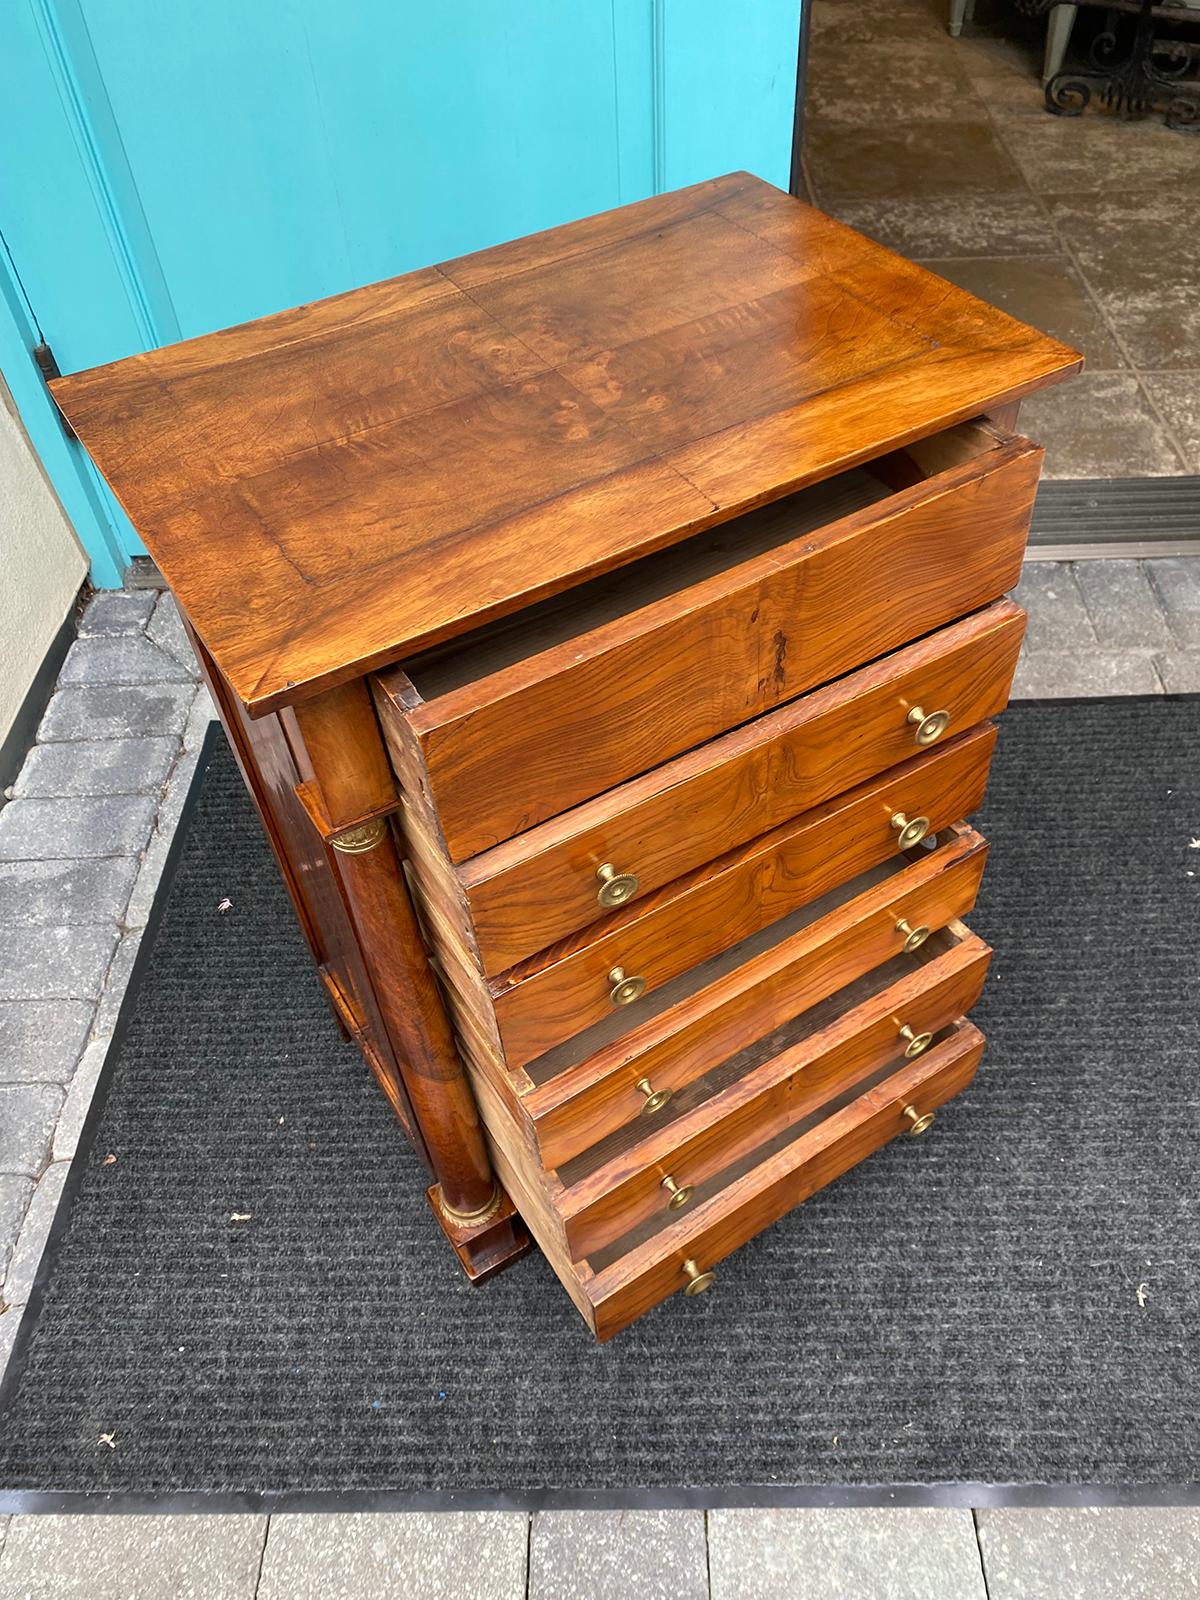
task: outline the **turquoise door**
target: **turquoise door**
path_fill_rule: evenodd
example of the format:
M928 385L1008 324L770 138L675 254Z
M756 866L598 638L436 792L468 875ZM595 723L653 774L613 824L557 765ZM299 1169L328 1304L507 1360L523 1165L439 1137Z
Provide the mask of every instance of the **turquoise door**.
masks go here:
M140 544L79 450L60 430L30 353L44 341L63 371L76 370L283 308L738 167L789 185L800 0L485 0L446 5L396 0L6 0L0 32L0 368L93 561L93 582L114 585Z

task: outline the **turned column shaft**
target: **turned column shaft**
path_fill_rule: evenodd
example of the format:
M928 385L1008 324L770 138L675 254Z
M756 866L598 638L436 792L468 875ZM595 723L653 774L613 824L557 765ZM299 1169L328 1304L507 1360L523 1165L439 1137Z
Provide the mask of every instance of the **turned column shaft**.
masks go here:
M366 685L361 679L295 706L295 713L331 827L334 861L358 931L363 958L418 1121L421 1127L444 1205L460 1220L488 1212L498 1192L472 1093L459 1058L442 997L430 965L389 821L379 816L363 824L361 819L395 804L395 787Z

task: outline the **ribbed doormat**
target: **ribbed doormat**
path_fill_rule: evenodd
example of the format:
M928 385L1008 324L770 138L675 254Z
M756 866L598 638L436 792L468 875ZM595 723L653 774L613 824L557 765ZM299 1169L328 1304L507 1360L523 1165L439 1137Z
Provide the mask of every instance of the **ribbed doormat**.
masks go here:
M991 1041L978 1081L925 1139L898 1141L723 1263L716 1291L693 1302L677 1296L605 1347L595 1346L547 1266L535 1255L481 1288L469 1287L426 1208L423 1175L357 1055L336 1033L251 807L223 743L214 748L68 1190L33 1313L21 1333L0 1425L0 1481L13 1507L214 1495L224 1505L344 1503L365 1492L384 1504L783 1500L875 1494L874 1485L1161 1485L1187 1497L1200 1451L1200 1160L1200 699L1172 698L1016 706L1005 720L982 826L993 842L984 895L971 924L998 950L978 1020Z

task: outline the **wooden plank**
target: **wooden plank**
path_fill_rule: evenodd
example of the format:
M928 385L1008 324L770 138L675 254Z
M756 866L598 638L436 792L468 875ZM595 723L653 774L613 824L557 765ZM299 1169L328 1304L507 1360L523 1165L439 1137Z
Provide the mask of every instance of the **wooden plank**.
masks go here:
M1003 601L805 696L466 861L456 871L464 887L484 968L491 976L576 930L607 919L598 901L597 870L604 862L638 878L641 897L728 850L911 756L917 731L907 718L913 707L949 712L948 730L960 732L1000 712L1006 704L1024 629L1024 613Z
M270 711L470 630L843 469L1064 377L1079 366L1078 355L742 173L380 285L55 381L55 395L176 592L234 692L254 714Z
M497 1021L509 1067L521 1066L610 1013L613 968L644 979L649 990L895 853L898 835L890 820L897 813L928 818L933 832L972 812L982 799L996 729L989 723L928 752L778 828L617 913L601 932L586 929L491 982ZM632 1025L637 1019L636 1000L628 1009Z

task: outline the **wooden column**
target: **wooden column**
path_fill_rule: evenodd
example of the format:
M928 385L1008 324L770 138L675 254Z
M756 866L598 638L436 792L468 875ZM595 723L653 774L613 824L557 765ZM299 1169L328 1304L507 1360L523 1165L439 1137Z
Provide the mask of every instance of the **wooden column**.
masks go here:
M482 1133L478 1113L422 937L388 816L396 804L395 784L365 682L359 679L295 706L295 713L329 828L332 864L340 880L390 1042L400 1063L408 1096L425 1141L436 1181L428 1192L432 1207L468 1275L476 1281L505 1265L530 1247L525 1229L494 1173Z

